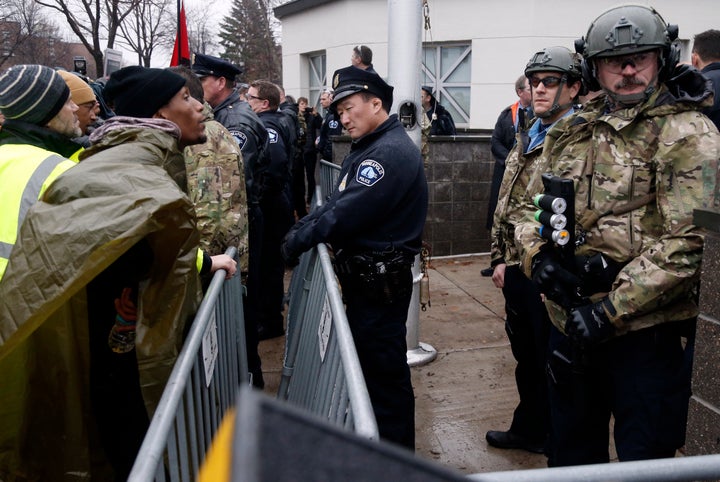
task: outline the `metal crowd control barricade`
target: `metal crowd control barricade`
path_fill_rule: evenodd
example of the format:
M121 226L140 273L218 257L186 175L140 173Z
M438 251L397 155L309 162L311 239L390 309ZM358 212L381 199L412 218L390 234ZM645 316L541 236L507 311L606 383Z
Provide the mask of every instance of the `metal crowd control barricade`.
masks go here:
M346 316L340 293L327 249L324 245L319 245L314 249L303 254L299 264L294 270L290 286L290 301L287 318L288 331L284 364L278 395L279 399L286 400L335 424L347 428L364 437L378 440L378 429Z
M335 185L339 176L340 166L325 160L320 160L319 166L320 180L318 184L321 190L321 195L316 193L316 197L320 195L327 196L334 191Z
M128 479L132 482L161 481L189 481L194 480L215 433L226 410L235 404L239 384L249 384L242 299L243 289L239 274L226 281L224 270L219 270L214 276L204 297L164 390ZM237 248L227 249L226 253L237 260Z
M287 319L287 337L284 364L278 394L279 399L288 401L335 424L352 430L359 435L374 440L378 440L378 429L346 316L344 307L327 248L321 244L301 256L299 265L294 269L289 289L289 303ZM339 166L321 160L320 169L320 181L316 188L314 208L318 208L323 202L325 196L332 191L339 172Z
M720 476L720 454L705 455L613 463L511 471L473 474L468 476L470 480L481 482L602 482L620 481L625 482L686 482L706 480L717 480Z

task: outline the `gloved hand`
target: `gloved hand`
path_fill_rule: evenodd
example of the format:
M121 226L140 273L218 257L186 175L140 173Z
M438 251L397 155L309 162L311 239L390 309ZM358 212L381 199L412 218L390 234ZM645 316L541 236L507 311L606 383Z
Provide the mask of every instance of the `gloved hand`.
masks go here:
M299 264L299 254L293 253L288 245L288 240L287 235L281 245L281 255L287 267L292 268Z
M579 278L563 267L558 256L553 250L540 251L533 259L532 268L532 280L539 290L542 293L549 299L566 308L570 308L578 304L580 298L577 293L578 287L581 282Z
M606 297L598 302L581 306L571 311L567 320L565 330L569 337L591 344L602 342L612 337L615 331L615 327L609 319L604 308L605 304L611 306Z
M596 253L591 256L576 256L575 260L577 268L577 272L582 281L580 288L581 294L588 296L598 293L606 293L611 291L615 279L626 263L620 263L601 253Z

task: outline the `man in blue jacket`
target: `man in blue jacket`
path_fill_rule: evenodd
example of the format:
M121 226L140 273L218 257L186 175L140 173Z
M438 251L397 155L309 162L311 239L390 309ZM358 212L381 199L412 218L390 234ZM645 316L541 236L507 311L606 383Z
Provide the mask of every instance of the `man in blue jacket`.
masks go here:
M327 203L298 222L289 232L282 247L283 257L292 265L301 253L320 243L330 243L335 255L335 269L341 284L348 319L382 439L393 442L414 450L414 397L406 354L406 320L412 289L411 265L421 246L421 238L427 212L428 190L420 152L407 135L395 114L389 115L394 89L375 73L351 67L337 70L333 76L334 97L333 104L344 127L352 139L350 152L343 162L336 188Z

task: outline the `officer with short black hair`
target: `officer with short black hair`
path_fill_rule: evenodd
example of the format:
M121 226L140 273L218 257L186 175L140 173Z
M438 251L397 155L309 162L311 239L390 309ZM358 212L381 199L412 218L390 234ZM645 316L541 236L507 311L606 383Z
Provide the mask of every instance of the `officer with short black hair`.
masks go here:
M348 319L377 421L381 438L414 450L414 397L406 352L406 319L412 291L411 265L420 248L427 210L428 192L420 151L409 138L395 114L389 115L394 89L375 73L353 67L336 70L333 77L334 97L333 104L343 125L353 141L348 156L344 159L336 188L326 203L298 222L287 235L282 248L283 257L292 265L299 255L319 243L329 243L334 251L336 272L342 286Z

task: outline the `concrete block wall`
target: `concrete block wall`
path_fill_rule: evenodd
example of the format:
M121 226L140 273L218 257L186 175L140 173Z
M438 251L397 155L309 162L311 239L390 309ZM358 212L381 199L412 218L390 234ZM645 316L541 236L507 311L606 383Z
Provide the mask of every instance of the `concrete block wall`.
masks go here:
M441 136L430 138L428 143L429 154L425 169L429 192L429 204L423 240L431 245L431 256L442 256L486 252L490 251L489 232L486 228L488 201L494 161L490 151L490 134L477 134L452 137ZM340 164L349 150L350 138L341 136L334 141L334 162Z
M706 234L702 266L700 298L700 316L698 317L692 383L692 396L690 400L686 439L686 455L720 454L720 376L718 370L720 363L720 275L720 211L695 210L694 222L705 229Z

